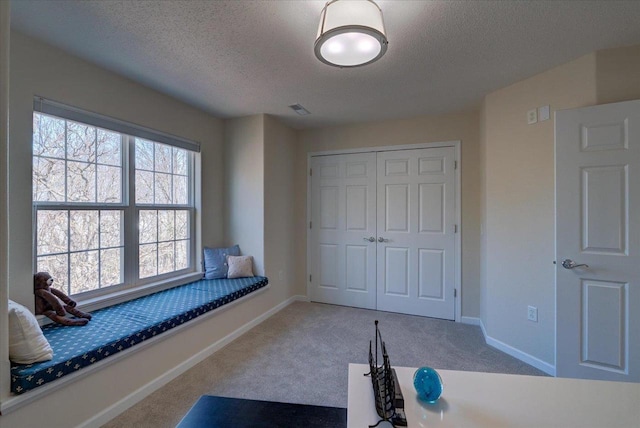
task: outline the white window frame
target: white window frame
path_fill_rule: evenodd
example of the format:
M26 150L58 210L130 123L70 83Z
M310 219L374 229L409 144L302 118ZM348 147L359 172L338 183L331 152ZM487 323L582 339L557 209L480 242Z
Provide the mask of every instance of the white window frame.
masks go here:
M188 204L160 204L136 203L135 198L135 137L131 137L131 142L129 149L129 188L128 192L129 198L129 206L134 212L133 221L126 222L127 211L125 209L125 249L126 247L126 237L135 238L135 248L132 257L128 258L125 255L125 272L127 272L126 263L128 260L134 266L130 266L129 273L135 273L129 280L137 285L142 285L156 282L194 271L195 267L195 181L194 177L195 167L195 155L189 154L188 169L187 173L190 179L188 185ZM139 277L139 244L138 240L139 236L138 231L139 213L144 210L187 210L189 213L189 264L188 268L163 274L141 279ZM128 229L127 226L133 226L133 230ZM127 282L125 273L125 283ZM156 143L156 141L148 140Z
M199 197L196 193L196 158L200 150L200 144L195 142L120 120L89 112L39 97L34 99L34 113L40 113L93 126L122 134L122 203L33 202L33 256L34 270L37 266L37 214L39 210L62 210L66 211L79 210L123 210L122 231L123 239L122 283L75 294L72 297L79 302L93 304L95 308L147 294L154 291L194 280L202 274L198 272L196 245L198 232L196 221L196 208ZM189 241L188 250L189 264L187 268L145 278L139 280L139 253L138 218L140 210L185 210L189 212ZM135 191L135 142L136 138L187 150L188 154L188 204L136 204Z

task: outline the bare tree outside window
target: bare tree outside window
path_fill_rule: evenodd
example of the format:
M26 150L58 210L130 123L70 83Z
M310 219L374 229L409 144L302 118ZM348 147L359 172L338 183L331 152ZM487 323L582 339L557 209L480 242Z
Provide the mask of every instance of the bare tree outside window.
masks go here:
M191 169L191 151L131 136L98 127L34 111L33 120L33 198L36 214L34 226L36 246L36 271L49 271L56 281L56 286L73 295L131 282L137 283L135 271L138 279L147 279L185 270L192 266L190 256L192 241L190 226L193 205L190 194L192 184ZM137 269L130 274L125 273L125 252L137 260ZM136 230L135 248L125 249L125 230ZM124 219L134 219L137 228L126 227ZM130 204L126 199L127 194L132 195ZM129 171L126 164L133 165ZM130 157L127 164L127 151Z
M173 208L189 206L189 181L188 152L185 150L141 139L136 139L136 175L136 203L142 208L139 212L139 278L145 278L185 269L189 266L190 235L189 230L189 210ZM162 206L163 209L146 210L146 206Z
M123 283L123 245L122 210L86 209L97 205L122 204L122 138L120 134L79 123L34 112L33 122L33 199L37 209L36 215L37 271L49 271L56 281L56 286L64 288L69 295ZM65 204L71 204L79 209L67 209Z

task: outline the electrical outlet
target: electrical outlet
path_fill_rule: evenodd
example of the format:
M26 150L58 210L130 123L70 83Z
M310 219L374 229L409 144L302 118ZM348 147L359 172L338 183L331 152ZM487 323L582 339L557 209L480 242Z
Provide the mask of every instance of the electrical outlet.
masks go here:
M527 316L528 320L535 322L538 322L538 312L537 308L532 306L528 306L528 314Z
M529 110L527 113L527 123L531 125L537 123L538 119L537 109L534 108L534 109Z

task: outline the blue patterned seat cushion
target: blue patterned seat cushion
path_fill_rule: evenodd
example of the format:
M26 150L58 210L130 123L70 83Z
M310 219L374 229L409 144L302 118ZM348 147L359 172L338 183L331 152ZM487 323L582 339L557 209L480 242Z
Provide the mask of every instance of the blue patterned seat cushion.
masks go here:
M79 370L182 324L268 285L268 279L264 277L251 277L249 278L201 280L159 292L133 300L95 311L91 321L84 327L71 327L54 324L46 325L41 329L55 352L51 361L25 365L11 364L11 391L15 394L20 394Z

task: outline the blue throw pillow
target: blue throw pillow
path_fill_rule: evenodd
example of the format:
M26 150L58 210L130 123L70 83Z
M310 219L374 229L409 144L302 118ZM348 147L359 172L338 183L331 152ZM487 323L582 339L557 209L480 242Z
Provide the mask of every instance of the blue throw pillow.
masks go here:
M215 279L226 278L228 272L227 257L228 255L237 256L241 255L239 245L235 245L228 248L210 248L204 247L203 253L204 267L204 279Z

